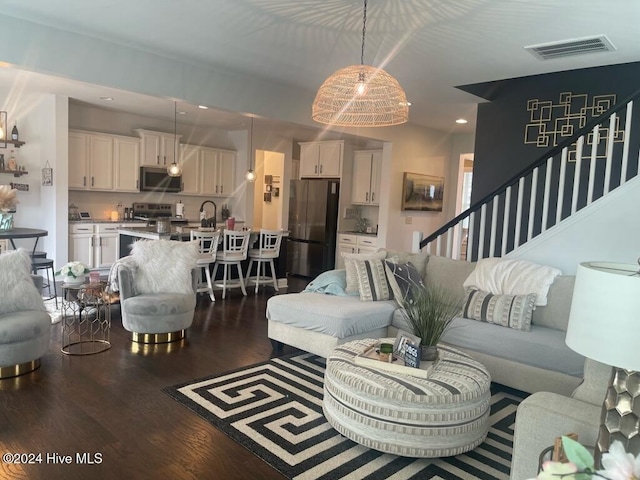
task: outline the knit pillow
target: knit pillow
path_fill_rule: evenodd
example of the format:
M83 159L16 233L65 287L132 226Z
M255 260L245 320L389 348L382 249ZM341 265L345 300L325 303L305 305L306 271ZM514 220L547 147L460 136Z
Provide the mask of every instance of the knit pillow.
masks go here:
M362 254L342 253L342 258L343 256L346 272L346 286L345 290L347 294L353 294L359 292L358 278L357 277L355 263L356 260L371 260L376 259L383 260L386 256L386 250L381 250L375 253Z
M0 315L2 314L29 310L46 311L40 292L38 291L30 274L31 270L31 257L25 249L19 249L0 254Z
M530 331L532 314L535 307L536 294L534 293L523 295L496 295L478 290L474 289L468 289L467 296L462 313L463 317L486 322L519 330Z
M393 298L393 293L388 281L384 261L380 259L373 260L354 260L361 301L368 301L389 300Z
M178 293L187 294L194 293L192 282L192 275L191 270L195 268L199 252L199 246L197 241L191 242L185 242L165 240L138 240L131 246L131 254L137 266L137 275L135 279L135 289L139 294L160 293Z

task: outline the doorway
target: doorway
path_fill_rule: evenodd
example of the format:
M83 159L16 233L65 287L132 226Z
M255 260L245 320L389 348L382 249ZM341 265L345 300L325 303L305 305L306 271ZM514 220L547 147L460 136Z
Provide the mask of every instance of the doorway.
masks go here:
M254 184L254 191L253 228L257 230L261 228L272 230L279 230L283 228L284 206L283 199L284 195L283 184L285 155L279 152L256 150L256 180Z
M458 173L458 182L457 189L458 195L456 200L455 217L469 208L471 204L471 199L473 172L474 153L460 154ZM460 251L453 254L454 258L458 258L464 260L466 259L468 234L469 222L468 218L462 222L461 229L457 230L454 237L454 245L460 245Z

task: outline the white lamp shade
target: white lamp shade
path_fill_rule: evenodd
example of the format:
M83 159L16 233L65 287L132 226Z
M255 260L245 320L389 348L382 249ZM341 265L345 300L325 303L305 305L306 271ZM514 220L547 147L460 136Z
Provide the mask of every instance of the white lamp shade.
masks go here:
M623 264L599 262L587 262L578 265L566 339L566 344L575 351L585 356L605 364L629 370L640 371L640 277L638 273L638 266Z

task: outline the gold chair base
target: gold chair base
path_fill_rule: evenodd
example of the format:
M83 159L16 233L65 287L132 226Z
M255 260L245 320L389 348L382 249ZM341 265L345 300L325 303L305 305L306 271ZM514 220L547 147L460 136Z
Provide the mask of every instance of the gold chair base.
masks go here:
M157 344L174 342L183 339L186 335L186 330L184 329L179 331L164 333L158 333L154 334L148 333L140 333L132 332L132 341L137 343L150 344Z
M36 359L22 364L11 366L0 367L0 379L14 377L28 373L35 370L40 367L40 359Z

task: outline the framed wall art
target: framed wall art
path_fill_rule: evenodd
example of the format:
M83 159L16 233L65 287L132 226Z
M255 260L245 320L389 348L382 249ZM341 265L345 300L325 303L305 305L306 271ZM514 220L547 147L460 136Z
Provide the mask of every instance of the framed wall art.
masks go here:
M441 212L443 208L444 177L439 177L408 172L404 172L403 177L403 181L402 202L401 209L409 211L428 211Z

